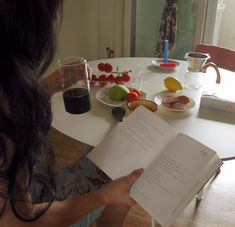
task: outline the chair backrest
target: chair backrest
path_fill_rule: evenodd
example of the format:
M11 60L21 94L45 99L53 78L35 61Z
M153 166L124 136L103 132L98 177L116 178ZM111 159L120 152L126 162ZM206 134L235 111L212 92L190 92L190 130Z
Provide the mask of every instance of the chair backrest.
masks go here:
M196 52L207 53L210 55L210 60L209 58L207 62L213 62L219 67L233 71L235 71L235 51L234 51L230 49L212 45L202 44L197 44L197 45L194 51Z

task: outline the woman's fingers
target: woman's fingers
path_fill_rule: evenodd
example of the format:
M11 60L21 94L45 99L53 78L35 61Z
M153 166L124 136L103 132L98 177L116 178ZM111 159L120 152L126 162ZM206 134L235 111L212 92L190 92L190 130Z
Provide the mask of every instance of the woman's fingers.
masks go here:
M87 69L85 64L81 64L79 65L70 65L62 67L59 70L60 77L64 79L66 88L71 86L75 84L78 81L89 79L91 77L90 74L90 70L87 66Z
M137 169L132 172L132 173L127 176L128 181L129 185L129 188L131 188L131 187L138 178L143 174L144 170L143 168L139 168L141 169ZM129 205L132 206L137 202L133 199L133 198L129 196Z
M132 172L132 173L127 176L128 180L131 186L140 176L141 176L144 171L144 169L142 168L138 169L137 169Z

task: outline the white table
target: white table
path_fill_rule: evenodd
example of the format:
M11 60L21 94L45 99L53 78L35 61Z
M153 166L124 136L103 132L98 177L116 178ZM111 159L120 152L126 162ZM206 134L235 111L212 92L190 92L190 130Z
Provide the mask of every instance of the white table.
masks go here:
M221 158L225 158L235 156L235 144L234 140L235 130L235 114L221 111L211 110L203 108L199 108L200 98L202 89L197 90L183 90L181 94L185 94L194 99L196 104L194 108L186 112L172 112L161 109L157 110L158 115L165 120L178 131L187 134L205 144L215 150ZM53 119L52 126L61 132L77 140L94 146L98 144L117 123L114 119L111 113L112 107L104 105L95 99L95 95L97 88L91 88L92 100L92 108L89 112L79 115L74 115L67 113L64 109L63 98L61 92L52 97L52 105L54 117ZM153 58L113 58L88 62L92 68L96 68L99 62L109 62L116 66L120 66L121 69L136 69L137 66L141 67L143 71L142 78L144 82L142 89L144 91L148 94L148 99L153 99L157 93L161 92L164 88L163 80L168 76L176 76L182 79L188 65L186 61L179 61L180 65L174 70L168 71L157 68L152 63ZM233 84L235 84L235 73L221 69L221 86L225 86L233 91ZM215 83L215 72L209 68L205 78L212 79L211 83Z

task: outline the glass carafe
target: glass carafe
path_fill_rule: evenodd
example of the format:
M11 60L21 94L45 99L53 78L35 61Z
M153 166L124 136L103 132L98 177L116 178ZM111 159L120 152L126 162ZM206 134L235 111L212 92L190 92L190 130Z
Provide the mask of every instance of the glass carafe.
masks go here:
M64 99L65 110L69 113L74 114L81 114L86 112L90 110L91 108L90 94L90 90L88 78L88 67L86 59L82 57L66 57L59 60L59 72L61 77L64 81L63 99Z

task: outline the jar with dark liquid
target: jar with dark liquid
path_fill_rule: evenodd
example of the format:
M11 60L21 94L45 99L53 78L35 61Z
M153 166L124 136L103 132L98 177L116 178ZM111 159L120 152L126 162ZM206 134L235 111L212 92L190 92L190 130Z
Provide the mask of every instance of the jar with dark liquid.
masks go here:
M63 93L63 97L65 109L68 113L75 114L81 114L86 112L90 110L91 108L90 94L90 90L88 78L88 69L86 60L84 58L68 57L59 61L60 71L60 73L64 80L65 87Z
M88 89L84 88L73 88L66 90L63 94L63 96L65 108L66 111L73 114L79 114L84 113L90 110L91 109L91 105L90 100L89 93Z

